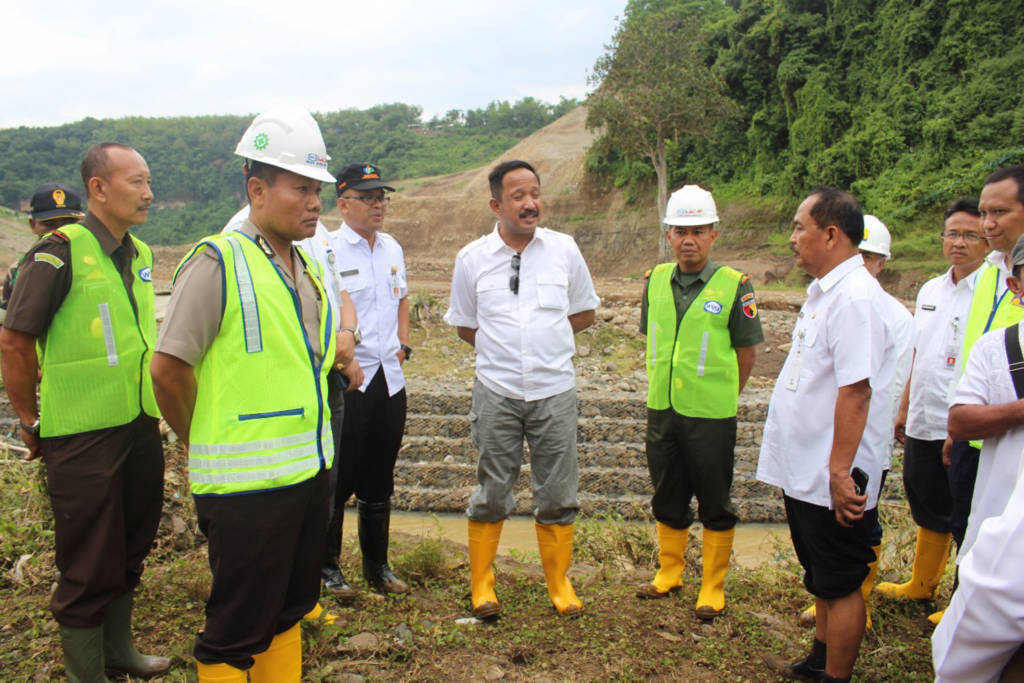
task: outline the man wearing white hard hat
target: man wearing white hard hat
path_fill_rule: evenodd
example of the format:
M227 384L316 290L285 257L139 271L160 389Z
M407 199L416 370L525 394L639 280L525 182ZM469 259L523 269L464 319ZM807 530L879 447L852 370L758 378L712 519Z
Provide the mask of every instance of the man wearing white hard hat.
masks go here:
M724 585L737 517L730 495L733 472L738 396L750 376L756 357L756 347L764 338L749 277L734 269L710 262L710 253L718 234L719 215L711 193L695 185L687 185L670 195L663 223L666 237L678 261L659 265L649 272L642 301L640 331L647 336L646 364L649 382L646 453L654 491L652 510L657 522L660 567L652 582L638 589L638 598L662 598L681 588L689 526L694 518L691 503L695 494L703 530L702 557L702 586L696 602L696 616L711 620L725 609Z
M256 116L235 150L245 159L246 186L251 208L249 220L231 234L217 234L200 241L179 265L152 367L157 400L167 421L188 449L190 483L201 531L208 537L212 582L205 622L194 647L200 681L299 681L301 677L301 636L298 621L318 603L320 557L323 551L329 473L334 456L328 399L328 371L336 362L336 330L320 266L292 244L314 234L321 208L320 186L335 179L326 171L329 159L317 124L305 109L282 108Z
M904 304L883 290L880 297L884 302L883 320L892 328L897 356L894 379L890 385L891 419L894 425L906 382L909 376L913 355L912 339L913 331L913 318ZM863 218L864 226L864 237L858 248L867 271L876 279L891 256L891 236L888 229L876 216L865 214ZM861 593L864 599L867 629L872 627L869 597L876 583L883 531L880 522L875 521L871 543L875 559L868 564L869 571L861 586ZM883 449L881 488L891 466L892 441ZM816 609L813 604L801 613L800 622L807 625L815 623ZM890 430L895 436L895 426ZM899 437L902 442L902 433Z

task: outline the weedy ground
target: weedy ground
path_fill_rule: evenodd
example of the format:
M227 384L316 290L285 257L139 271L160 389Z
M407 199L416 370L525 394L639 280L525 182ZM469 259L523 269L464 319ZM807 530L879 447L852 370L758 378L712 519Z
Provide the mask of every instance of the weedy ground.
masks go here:
M402 680L661 680L758 681L779 679L765 660L793 659L807 652L813 631L797 624L797 613L809 604L790 546L780 541L768 562L755 570L732 565L727 581L728 613L712 625L700 624L692 614L699 583L699 534L691 538L683 591L660 601L637 601L635 587L651 578L657 559L653 525L606 517L578 521L572 580L587 610L579 620L560 619L550 606L537 553L519 552L497 558L497 588L503 615L493 623L467 624L456 621L469 616L468 563L465 546L433 537L394 536L391 564L415 586L411 595L383 598L364 591L354 605L341 605L325 594L322 602L338 619L333 625L315 623L304 626L304 681ZM20 462L17 454L0 450L0 643L0 679L43 682L63 676L58 630L47 605L57 574L54 564L51 515L39 464ZM164 681L196 681L190 654L195 633L203 627L203 604L210 586L205 543L197 532L180 449L169 445L164 520L137 597L136 636L142 649L174 657L174 666ZM858 680L886 681L931 680L929 625L925 618L935 603L894 604L875 595L872 601L874 626L863 643L856 670ZM913 552L913 528L904 509L885 509L886 535L882 579L906 577ZM347 542L342 566L359 587L357 547ZM947 574L941 595L948 596L950 578Z

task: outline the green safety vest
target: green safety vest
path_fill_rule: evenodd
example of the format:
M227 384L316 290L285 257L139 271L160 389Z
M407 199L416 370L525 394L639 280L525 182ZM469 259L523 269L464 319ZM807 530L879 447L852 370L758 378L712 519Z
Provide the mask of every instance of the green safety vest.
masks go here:
M663 263L654 268L648 283L647 342L646 361L649 384L647 407L662 410L671 407L675 412L689 417L726 418L737 415L739 376L736 352L732 346L728 323L742 273L728 267L719 267L705 286L695 297L677 327L676 320L677 315L671 284L675 263Z
M1001 297L997 295L1000 269L996 266L986 262L978 276L972 297L971 307L965 332L962 352L963 356L962 368L966 369L968 356L973 346L982 335L990 330L1001 329L1020 322L1024 317L1024 304L1007 288ZM971 440L970 445L980 450L982 446L982 440Z
M195 369L197 392L189 436L189 478L193 495L226 495L262 491L298 484L331 467L334 455L329 417L327 376L335 355L334 321L316 262L303 256L302 265L312 276L320 295L321 306L319 334L323 356L317 361L303 326L297 298L277 268L251 237L237 232L203 239L183 260L177 271L201 249L212 248L217 252L224 271L223 313L219 332Z
M1024 305L1007 289L1001 297L997 296L1000 268L986 262L976 281L968 320L964 335L963 356L963 367L966 368L967 358L973 346L984 333L991 330L1004 328L1024 320Z
M69 224L54 231L68 239L70 250L71 285L68 293L37 346L42 374L40 390L40 437L56 437L127 424L143 413L159 418L150 375L150 363L156 336L154 293L151 276L152 252L146 244L131 235L136 251L131 266L133 274L132 291L137 308L133 309L120 272L89 229L79 224Z

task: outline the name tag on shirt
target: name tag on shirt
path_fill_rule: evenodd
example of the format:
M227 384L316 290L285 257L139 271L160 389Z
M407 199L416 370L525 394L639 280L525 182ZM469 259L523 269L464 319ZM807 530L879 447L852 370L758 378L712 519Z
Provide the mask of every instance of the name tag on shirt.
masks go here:
M927 304L923 304L920 308L924 311L933 311L937 310L935 305Z

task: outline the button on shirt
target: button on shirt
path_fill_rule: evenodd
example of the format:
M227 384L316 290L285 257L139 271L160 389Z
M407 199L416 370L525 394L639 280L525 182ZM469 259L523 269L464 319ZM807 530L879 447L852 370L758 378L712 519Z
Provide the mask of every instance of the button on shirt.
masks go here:
M457 255L452 283L450 306L443 319L450 325L475 329L476 377L489 389L507 398L531 401L547 398L571 389L576 383L571 357L575 354L574 336L568 316L596 308L599 302L589 271L572 236L538 227L532 239L521 252L518 295L511 290L512 256L517 253L502 240L496 223L493 231L464 247Z
M944 439L948 436L947 423L949 406L963 367L963 340L975 286L981 267L954 284L951 270L930 280L922 286L917 297L913 322L913 344L915 351L910 390L906 434L912 438L931 441Z
M835 405L839 388L869 379L872 391L866 425L853 462L869 475L867 509L877 506L882 467L892 436L891 387L895 374L897 356L894 331L885 319L885 292L865 268L859 254L843 262L808 287L808 297L801 310L793 333L792 346L773 389L758 462L757 479L782 488L788 496L815 505L832 508L829 486L829 462L833 438Z
M965 538L958 555L958 561L962 560L975 541L981 524L985 519L1001 514L1014 488L1024 449L1024 427L1015 427L999 435L985 437L979 458L977 474ZM1011 378L1005 350L1004 329L997 329L984 334L973 347L963 375L958 384L952 404L980 405L991 406L1014 402L1017 398ZM1024 323L1019 323L1019 329L1024 327Z
M344 291L344 285L338 271L334 252L330 242L330 233L322 222L318 219L315 233L312 237L293 243L318 262L323 270L323 278L329 301L336 330L340 329L341 325L340 311L341 305L341 291ZM222 235L238 229L248 220L250 213L250 205L246 205L233 216L222 230Z
M390 397L405 388L405 379L397 355L401 346L398 336L398 308L401 300L409 294L403 250L397 241L388 234L377 232L372 252L368 241L344 222L340 229L330 235L344 285L356 309L363 341L355 347L355 357L364 372L365 379L359 390L364 391L379 368L383 367Z

